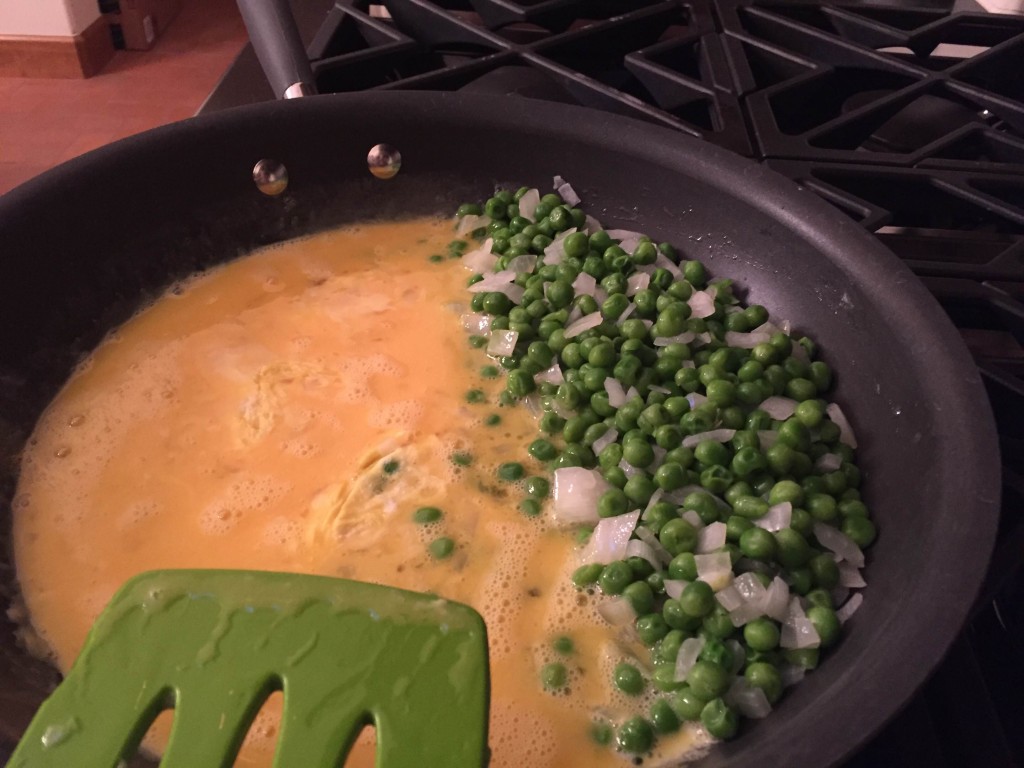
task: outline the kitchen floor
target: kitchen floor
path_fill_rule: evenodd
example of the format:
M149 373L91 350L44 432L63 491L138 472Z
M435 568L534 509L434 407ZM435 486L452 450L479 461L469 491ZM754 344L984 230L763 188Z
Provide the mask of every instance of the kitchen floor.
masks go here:
M193 115L247 41L246 34L235 0L185 0L181 12L149 51L119 51L99 75L86 79L0 78L0 185L0 194L62 162L115 140Z

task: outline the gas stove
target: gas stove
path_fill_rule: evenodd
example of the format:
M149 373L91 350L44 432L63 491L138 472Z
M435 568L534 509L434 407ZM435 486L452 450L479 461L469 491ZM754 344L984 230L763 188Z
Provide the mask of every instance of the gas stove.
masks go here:
M857 768L919 765L978 768L1024 764L1024 704L1024 461L1024 16L950 12L949 8L884 5L743 0L382 0L292 2L321 93L374 89L481 90L575 103L659 124L755 159L817 194L869 231L901 258L928 287L959 329L984 378L999 430L1003 465L1003 505L996 550L972 619L932 678L899 716L847 764ZM201 113L274 98L250 49L245 50L208 99Z

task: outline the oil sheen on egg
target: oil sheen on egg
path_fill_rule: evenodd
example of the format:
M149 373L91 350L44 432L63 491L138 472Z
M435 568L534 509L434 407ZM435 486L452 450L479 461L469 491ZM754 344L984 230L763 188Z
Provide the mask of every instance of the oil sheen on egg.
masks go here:
M458 316L465 310L467 272L457 259L429 260L452 239L450 222L415 220L344 229L273 247L180 283L110 336L78 370L41 419L25 451L14 516L16 566L31 624L24 634L65 670L71 666L94 619L121 584L136 573L157 568L245 568L335 575L437 594L475 606L488 626L492 675L492 767L574 768L629 765L631 758L594 743L589 734L595 720L616 721L646 710L649 701L621 696L611 685L611 668L640 654L595 612L597 597L574 589L569 577L578 560L571 534L518 511L524 488L498 479L496 468L504 461L524 461L529 474L545 474L524 450L537 434L536 420L525 407L498 407L499 380L482 376L487 357L469 346ZM236 764L255 767L272 763L281 700L276 694L258 715ZM573 638L567 692L547 693L539 681L540 666L555 659L551 640L561 634ZM699 750L708 739L699 728L685 728L645 759L645 765L662 765ZM346 766L373 766L372 733L361 738ZM427 546L439 535L453 538L457 547L449 559L433 560ZM414 523L411 515L421 506L437 506L445 516L428 526ZM157 751L171 721L167 712L152 730L146 744ZM484 390L485 403L466 400L470 389Z

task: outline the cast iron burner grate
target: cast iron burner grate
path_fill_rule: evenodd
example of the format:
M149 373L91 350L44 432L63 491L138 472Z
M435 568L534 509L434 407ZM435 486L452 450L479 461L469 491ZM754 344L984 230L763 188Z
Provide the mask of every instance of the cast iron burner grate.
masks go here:
M758 160L820 195L891 248L931 290L961 333L982 373L998 426L1003 460L1003 505L996 550L974 618L918 697L848 765L857 767L914 766L986 768L1024 764L1021 696L1024 685L1024 326L1024 17L866 4L727 0L416 0L338 0L307 29L310 56L321 93L372 89L487 90L576 103L660 124ZM244 54L207 103L206 111L270 97L250 53Z

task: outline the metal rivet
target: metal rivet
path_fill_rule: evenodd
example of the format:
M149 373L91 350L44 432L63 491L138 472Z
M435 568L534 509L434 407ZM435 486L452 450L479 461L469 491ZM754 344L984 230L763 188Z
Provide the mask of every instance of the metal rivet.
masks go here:
M288 173L286 167L277 160L263 159L256 163L252 171L253 180L260 191L269 196L275 196L284 192L288 185Z
M375 146L370 150L367 156L367 162L370 172L376 177L382 179L391 179L400 171L402 161L401 154L397 149L390 145L381 143Z

